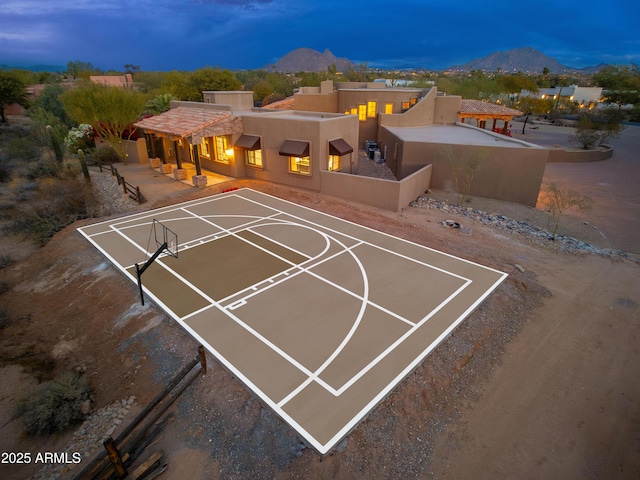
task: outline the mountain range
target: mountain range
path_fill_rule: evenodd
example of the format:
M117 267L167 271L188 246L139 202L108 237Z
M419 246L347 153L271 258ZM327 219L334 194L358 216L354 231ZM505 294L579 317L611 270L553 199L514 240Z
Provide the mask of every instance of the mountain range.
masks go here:
M601 64L596 66L577 69L563 65L555 59L531 47L525 47L491 53L490 55L472 60L462 65L455 65L448 68L447 71L467 71L474 70L510 72L542 73L544 68L548 68L550 73L569 73L573 72L592 73L596 72L607 65Z
M487 56L475 59L461 65L455 65L442 70L447 71L463 71L480 70L490 72L521 72L542 74L544 67L548 68L549 73L595 73L607 65L602 64L595 66L578 69L563 65L555 59L531 47L523 47L505 51L495 52ZM355 66L355 63L346 58L337 58L328 50L321 52L308 48L300 48L290 52L281 58L276 63L267 65L264 69L286 73L292 73L304 71L313 72L326 72L328 67L335 64L337 71L344 71Z
M298 48L281 57L276 63L267 65L262 69L286 73L292 73L304 71L311 72L326 72L330 66L335 65L337 71L345 72L344 71L355 66L353 62L345 58L338 58L327 48L323 53L309 48Z

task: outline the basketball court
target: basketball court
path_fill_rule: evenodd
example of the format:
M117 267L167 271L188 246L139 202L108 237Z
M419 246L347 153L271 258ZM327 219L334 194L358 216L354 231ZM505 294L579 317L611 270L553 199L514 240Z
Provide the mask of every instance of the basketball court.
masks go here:
M504 273L249 189L241 189L83 227L78 230L136 284L141 264L148 266L141 278L145 299L152 299L320 453L327 453L346 435L507 277ZM152 263L146 263L155 254L159 254Z

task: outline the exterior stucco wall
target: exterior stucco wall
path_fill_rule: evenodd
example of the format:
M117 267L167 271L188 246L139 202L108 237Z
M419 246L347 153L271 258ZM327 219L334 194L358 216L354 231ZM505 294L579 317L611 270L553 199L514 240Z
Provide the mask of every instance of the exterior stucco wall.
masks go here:
M475 173L469 193L475 196L499 199L535 207L549 154L549 150L541 147L529 147L515 145L511 147L500 147L415 141L405 141L384 128L381 132L381 142L387 146L387 164L399 179L403 179L425 165L432 164L431 188L455 192L456 185L448 154L452 154L456 159L478 159L481 165Z
M318 88L318 93L298 93L294 95L295 101L295 106L296 110L300 111L317 112L338 113L338 93L334 91L330 93L320 93Z
M279 112L275 113L261 113L243 116L244 133L261 137L263 165L262 169L244 165L244 176L319 191L321 179L320 172L327 169L330 140L342 138L354 148L355 152L342 157L342 169L348 173L357 151L357 120L354 116L309 114L292 112ZM288 157L279 155L280 148L287 139L310 142L311 175L301 175L288 172ZM236 148L236 161L243 162L245 157L242 149Z
M370 177L351 175L341 173L324 171L321 172L322 193L341 198L396 212L405 207L423 193L430 188L431 166L428 165L401 181L395 181Z
M254 107L253 92L251 91L202 91L204 104L230 105L232 111L246 111Z
M426 126L436 124L455 124L458 120L458 116L462 99L458 96L437 96L437 88L432 88L423 99L409 110L403 113L393 114L381 114L380 122L380 126L401 127Z

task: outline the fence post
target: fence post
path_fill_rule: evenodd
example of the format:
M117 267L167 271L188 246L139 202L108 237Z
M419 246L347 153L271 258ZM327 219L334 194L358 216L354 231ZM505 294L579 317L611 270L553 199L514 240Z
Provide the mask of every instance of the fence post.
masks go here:
M139 186L136 186L136 198L139 204L141 204L141 194Z
M124 177L120 177L122 181L123 191L124 194L128 194L127 189L126 183Z

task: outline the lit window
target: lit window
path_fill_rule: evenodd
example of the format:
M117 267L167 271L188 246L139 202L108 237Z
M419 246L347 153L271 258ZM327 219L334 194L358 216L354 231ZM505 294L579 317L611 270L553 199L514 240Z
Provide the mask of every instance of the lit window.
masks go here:
M411 100L411 104L412 106L416 104L417 103L417 99L416 97L412 97Z
M328 166L328 170L331 171L336 171L340 169L340 156L336 155L329 155Z
M375 101L368 101L367 104L367 117L370 118L375 118L377 113L377 102Z
M308 175L310 174L310 156L304 157L289 157L289 168L290 172Z
M408 110L410 107L410 102L408 101L403 101L402 104L402 110Z
M261 149L256 149L258 150L247 150L246 153L246 164L258 167L262 167L263 166L262 161L262 156Z
M233 156L233 149L230 145L229 141L228 136L214 136L215 142L215 161L223 163L229 163Z
M358 105L358 116L360 121L366 121L367 116L367 106L364 104L360 104L362 105Z
M393 103L386 103L385 106L385 114L392 114L393 112Z
M202 138L201 142L199 146L199 155L200 157L204 157L206 159L210 159L210 152L209 139L207 138Z
M357 115L358 113L358 109L357 107L353 107L350 109L350 113L353 115Z

